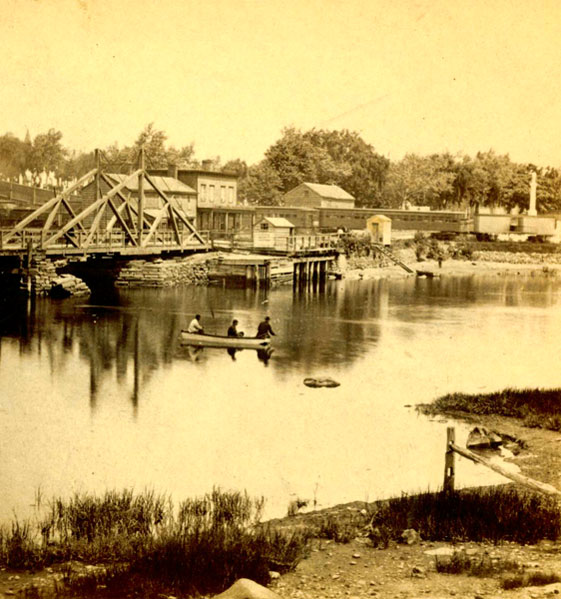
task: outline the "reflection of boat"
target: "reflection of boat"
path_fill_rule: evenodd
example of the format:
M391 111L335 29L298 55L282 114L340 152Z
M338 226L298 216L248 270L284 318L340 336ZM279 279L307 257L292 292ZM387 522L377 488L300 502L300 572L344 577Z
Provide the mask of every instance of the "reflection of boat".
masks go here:
M265 338L247 337L234 337L215 335L192 333L185 331L181 331L181 341L186 344L197 346L237 348L260 349L268 347L270 343L270 339Z

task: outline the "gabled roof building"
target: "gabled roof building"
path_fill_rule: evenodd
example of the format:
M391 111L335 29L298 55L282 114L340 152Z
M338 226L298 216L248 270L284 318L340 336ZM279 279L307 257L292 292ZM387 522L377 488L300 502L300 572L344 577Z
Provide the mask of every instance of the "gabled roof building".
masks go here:
M304 182L283 195L283 202L285 206L320 208L355 208L355 198L339 186L331 184L321 184Z

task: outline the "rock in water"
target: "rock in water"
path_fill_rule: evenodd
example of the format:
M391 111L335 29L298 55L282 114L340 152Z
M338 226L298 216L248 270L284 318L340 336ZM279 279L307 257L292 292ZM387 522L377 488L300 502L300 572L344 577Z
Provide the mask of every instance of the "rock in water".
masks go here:
M281 599L280 595L249 579L242 578L236 581L234 584L221 594L215 596L214 599Z
M331 388L340 386L340 383L328 377L322 378L310 378L312 377L304 379L304 383L306 386L314 388L325 387Z

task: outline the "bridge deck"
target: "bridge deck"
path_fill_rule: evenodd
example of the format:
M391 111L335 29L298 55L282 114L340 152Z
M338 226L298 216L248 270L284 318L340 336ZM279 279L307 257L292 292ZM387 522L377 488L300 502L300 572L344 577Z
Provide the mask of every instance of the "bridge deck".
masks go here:
M207 242L203 244L192 236L189 231L180 232L180 239L178 243L175 231L160 231L157 236L153 236L146 245L134 245L123 231L115 230L108 232L97 231L86 246L84 242L87 237L87 232L79 231L68 235L57 242L42 249L44 234L40 229L34 231L27 229L17 236L11 238L6 242L2 239L10 230L0 230L0 256L6 256L21 255L27 253L29 246L40 251L47 256L114 254L135 256L144 255L157 255L165 252L198 251L206 251L211 248Z

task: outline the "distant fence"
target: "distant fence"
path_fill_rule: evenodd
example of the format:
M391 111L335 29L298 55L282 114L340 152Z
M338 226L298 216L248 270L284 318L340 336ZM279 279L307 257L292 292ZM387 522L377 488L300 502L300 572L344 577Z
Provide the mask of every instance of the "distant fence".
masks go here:
M52 189L44 189L22 185L10 182L0 181L0 198L6 202L12 202L34 206L38 206L51 199L56 196L56 190Z
M444 483L443 488L445 492L454 491L455 477L455 455L456 453L462 456L486 467L517 483L536 491L550 495L561 496L561 491L553 486L530 478L517 473L511 472L476 453L458 446L455 442L455 431L454 427L448 427L447 430Z

